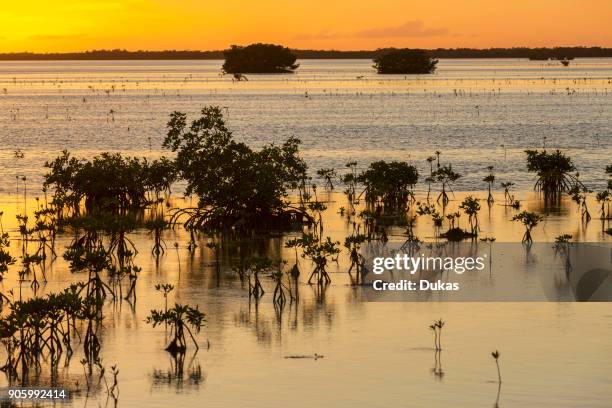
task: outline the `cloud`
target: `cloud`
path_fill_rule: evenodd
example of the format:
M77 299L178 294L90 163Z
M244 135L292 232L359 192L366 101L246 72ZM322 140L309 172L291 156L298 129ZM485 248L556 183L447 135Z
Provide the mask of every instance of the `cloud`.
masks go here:
M355 33L355 37L368 38L414 37L429 37L449 34L449 30L446 28L427 28L421 20L414 20L412 21L408 21L401 25L381 28L376 28L365 30Z
M315 34L299 34L294 37L294 39L299 40L303 40L324 39L333 39L337 38L350 37L350 35L331 32L327 30L324 30L320 32Z
M450 34L448 28L427 28L421 20L412 20L404 23L398 26L394 26L368 29L351 33L337 33L326 30L313 34L298 34L293 38L297 40L329 39L346 38L397 38L420 37L430 37Z

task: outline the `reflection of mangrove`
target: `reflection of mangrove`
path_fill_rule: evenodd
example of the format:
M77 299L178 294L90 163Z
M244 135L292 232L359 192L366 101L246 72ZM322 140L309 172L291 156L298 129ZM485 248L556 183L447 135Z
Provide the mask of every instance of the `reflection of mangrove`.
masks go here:
M442 368L442 353L441 349L436 349L434 355L434 366L431 371L435 378L441 381L445 374Z
M368 273L363 251L384 250L393 226L405 227L403 250L417 254L425 245L437 253L450 253L454 241L470 239L473 244L492 242L493 238L479 238L481 202L493 203L491 191L496 181L492 168L483 180L489 193L485 199L468 194L452 212L449 208L454 182L461 176L448 164L440 162L441 151L428 158L427 198L417 202L414 193L419 181L416 167L406 162L374 162L360 172L355 161L346 164L346 173L339 175L332 169L319 170L325 185L318 187L308 175L308 169L298 150L299 140L291 138L279 146L272 145L256 150L234 140L218 107L203 108L201 117L188 126L186 114L172 114L164 146L177 154L175 159L144 160L106 153L89 160L72 158L67 151L47 165L44 200L37 200L33 217L19 214L17 234L19 260L10 253L13 237L3 229L0 211L0 278L16 268L19 287L0 293L0 304L6 308L0 321L0 336L8 356L3 368L10 380L26 383L41 374L46 364L53 378L60 364L69 364L76 342L82 344L85 373L90 377L100 371L114 377L100 362L104 304L120 304L126 299L135 311L137 281L141 270L133 260L138 252L130 237L141 228L150 231L152 247L150 254L158 260L166 253L165 232L181 222L190 236L187 246L174 242L180 276L182 247L188 249L187 272L195 271L196 250L199 246L200 260L214 260L203 269L214 274L218 288L224 271L234 270L245 290L248 284L249 311L237 318L254 329L259 341L270 341L273 331L261 300L268 292L279 328L285 318L296 329L299 312L302 325L315 325L321 318L331 324L335 312L329 289L341 251L351 263L339 272L347 273L352 285L363 285ZM544 207L518 213L519 204L511 190L513 182L503 182L505 216L524 225L523 243L532 244L534 230L544 219L539 213L560 200L562 194L571 194L587 229L591 215L586 203L590 193L577 178L571 159L562 153L528 150L527 169L538 175L535 188L544 194ZM169 327L171 338L166 347L173 359L172 378L180 377L187 347L198 346L196 336L205 321L197 306L168 305L168 295L174 287L172 282L156 286L164 300L163 310L150 311L149 323ZM79 282L55 294L40 295L48 278L47 268L56 260L56 237L66 232L73 237L63 257ZM323 214L330 200L322 201L323 190L329 191L342 183L347 203L338 211L349 232L343 241L344 246L326 234ZM186 195L197 197L197 205L169 209L170 186L179 179L187 183ZM433 225L433 241L426 244L416 235L415 225L426 217ZM597 194L604 231L609 214L610 193L606 190ZM436 349L441 349L442 320L433 325ZM116 395L113 378L105 382L109 395ZM435 279L444 271L434 271L420 278ZM268 241L269 233L293 231ZM526 262L535 262L527 245ZM285 249L293 259L289 264L283 257ZM567 244L570 239L561 235L559 244ZM605 170L612 175L612 165ZM301 271L308 271L307 281Z
M177 353L179 354L170 355L170 368L166 370L158 369L154 369L151 375L153 385L159 386L164 385L173 386L177 388L182 388L186 386L193 387L198 387L205 379L201 366L197 361L195 355L192 356L185 371L185 353Z

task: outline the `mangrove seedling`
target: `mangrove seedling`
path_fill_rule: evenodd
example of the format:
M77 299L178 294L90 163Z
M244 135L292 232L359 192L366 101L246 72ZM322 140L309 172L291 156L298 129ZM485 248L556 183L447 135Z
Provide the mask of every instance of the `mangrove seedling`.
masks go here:
M442 328L444 327L445 323L442 319L439 319L439 320L435 322L435 325L438 330L438 350L442 350L441 343L441 338Z
M479 231L479 225L478 214L480 207L479 200L471 196L467 196L464 200L460 205L459 208L462 209L469 218L468 219L471 229L471 233L477 236Z
M500 369L499 364L499 362L500 352L496 350L491 353L491 354L495 361L497 369L498 377L498 381L501 385L502 382Z
M365 262L365 260L360 252L361 245L366 241L367 237L363 234L360 234L357 230L357 234L352 235L345 238L344 246L349 252L349 256L351 261L351 265L348 270L349 275L353 278L351 273L354 268L355 270L357 279L356 279L355 283L358 284L360 279L362 268Z
M514 201L514 195L510 193L510 189L516 184L513 182L503 182L502 181L501 186L504 190L504 196L505 204L506 206L510 206Z
M164 241L162 237L162 232L169 227L169 223L162 218L156 218L145 221L145 227L153 234L154 240L154 244L152 250L152 254L158 257L164 253L167 246Z
M436 324L434 323L435 324L431 324L429 327L432 331L434 335L434 346L435 350L439 350L438 345L438 333Z
M151 310L151 314L147 317L146 322L154 327L165 322L171 329L171 335L174 337L165 349L167 351L174 355L183 353L187 350L186 331L191 338L196 349L199 349L194 333L198 334L205 322L205 314L198 310L198 306L194 308L188 305L182 305L177 303L174 307L166 311Z
M314 263L315 267L308 280L308 284L311 284L313 279L316 278L317 284L320 286L326 285L330 283L331 279L326 269L327 267L328 259L338 254L341 250L336 246L340 245L338 241L332 241L330 237L328 237L322 241L310 235L305 235L302 239L302 247L304 248L302 256L309 259Z
M159 284L159 283L155 285L155 289L163 294L165 305L164 312L168 312L168 296L170 292L174 290L174 285L170 284Z
M317 175L324 179L325 181L325 187L331 189L329 190L334 190L333 181L336 177L337 179L337 174L335 169L331 168L325 168L317 170Z
M524 225L526 230L522 239L522 242L526 244L530 244L533 242L531 233L534 228L543 220L543 217L533 212L523 211L516 215L511 220L520 222Z
M612 215L610 211L610 201L612 201L612 194L609 189L604 191L598 192L596 196L596 200L600 205L600 209L601 219L604 220L611 219Z
M494 199L491 192L492 186L495 181L495 176L493 172L494 166L488 166L487 168L489 172L489 174L483 178L483 181L487 183L488 187L488 195L487 202L488 202L490 206L494 201Z
M435 181L441 184L442 190L437 199L437 201L440 205L440 200L443 207L447 207L449 200L447 190L452 193L452 184L460 178L461 174L457 173L453 170L451 165L445 165L437 168L434 172L433 176Z
M579 205L579 209L581 213L581 217L582 221L587 223L591 220L591 216L587 204L587 196L590 191L585 188L578 185L574 185L568 193L571 197L573 201Z

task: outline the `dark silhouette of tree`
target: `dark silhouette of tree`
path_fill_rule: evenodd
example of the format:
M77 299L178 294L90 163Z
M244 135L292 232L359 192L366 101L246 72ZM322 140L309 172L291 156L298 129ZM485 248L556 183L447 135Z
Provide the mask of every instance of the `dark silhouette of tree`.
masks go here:
M396 49L373 58L374 66L379 74L429 74L435 71L438 60L432 58L427 51L418 49Z
M546 150L526 150L527 158L527 168L529 172L537 173L538 179L534 187L536 190L541 191L549 198L558 197L561 192L569 192L575 185L583 186L574 174L570 174L576 170L570 157L565 155L558 150L549 154Z
M396 161L386 162L381 160L370 164L369 168L358 177L358 181L365 186L366 201L372 204L379 202L383 204L386 210L391 212L403 209L411 196L412 189L417 182L419 175L417 169L406 162L400 162Z
M183 213L189 216L185 224L186 228L205 229L224 229L247 230L286 229L292 221L301 222L304 212L290 207L286 197L288 188L295 188L305 176L307 167L298 151L300 140L291 137L281 145L268 145L256 151L245 144L234 140L232 133L226 126L221 109L215 106L202 108L201 117L188 124L185 113L173 112L168 125L168 133L162 145L176 153L176 167L181 178L187 182L186 195L196 194L199 199L198 207L182 209L176 215Z
M198 51L194 50L179 50L149 51L145 50L131 51L119 49L111 50L92 50L83 52L65 53L37 53L25 52L0 54L0 60L144 60L217 60L223 58L223 51L217 50ZM479 49L469 48L441 48L428 50L432 58L527 58L538 60L581 58L591 58L612 57L612 48L592 47L578 47L548 48L528 48L524 47ZM372 50L341 51L337 50L291 50L298 59L371 59L397 49L391 48Z
M300 65L295 63L296 57L289 48L284 47L280 45L256 43L244 47L232 45L230 49L224 51L225 61L222 68L225 73L291 73Z

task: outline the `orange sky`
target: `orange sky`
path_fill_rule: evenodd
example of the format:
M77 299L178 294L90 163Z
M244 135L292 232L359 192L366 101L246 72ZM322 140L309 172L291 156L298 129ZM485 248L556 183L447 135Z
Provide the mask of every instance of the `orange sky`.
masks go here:
M296 48L341 49L370 49L389 46L418 47L487 47L585 45L612 46L612 0L437 0L433 1L389 0L379 3L354 0L328 0L288 1L266 0L248 1L226 0L219 1L195 0L0 0L0 52L29 51L76 51L105 48L148 49L223 49L232 44L246 44L252 42L275 42Z

